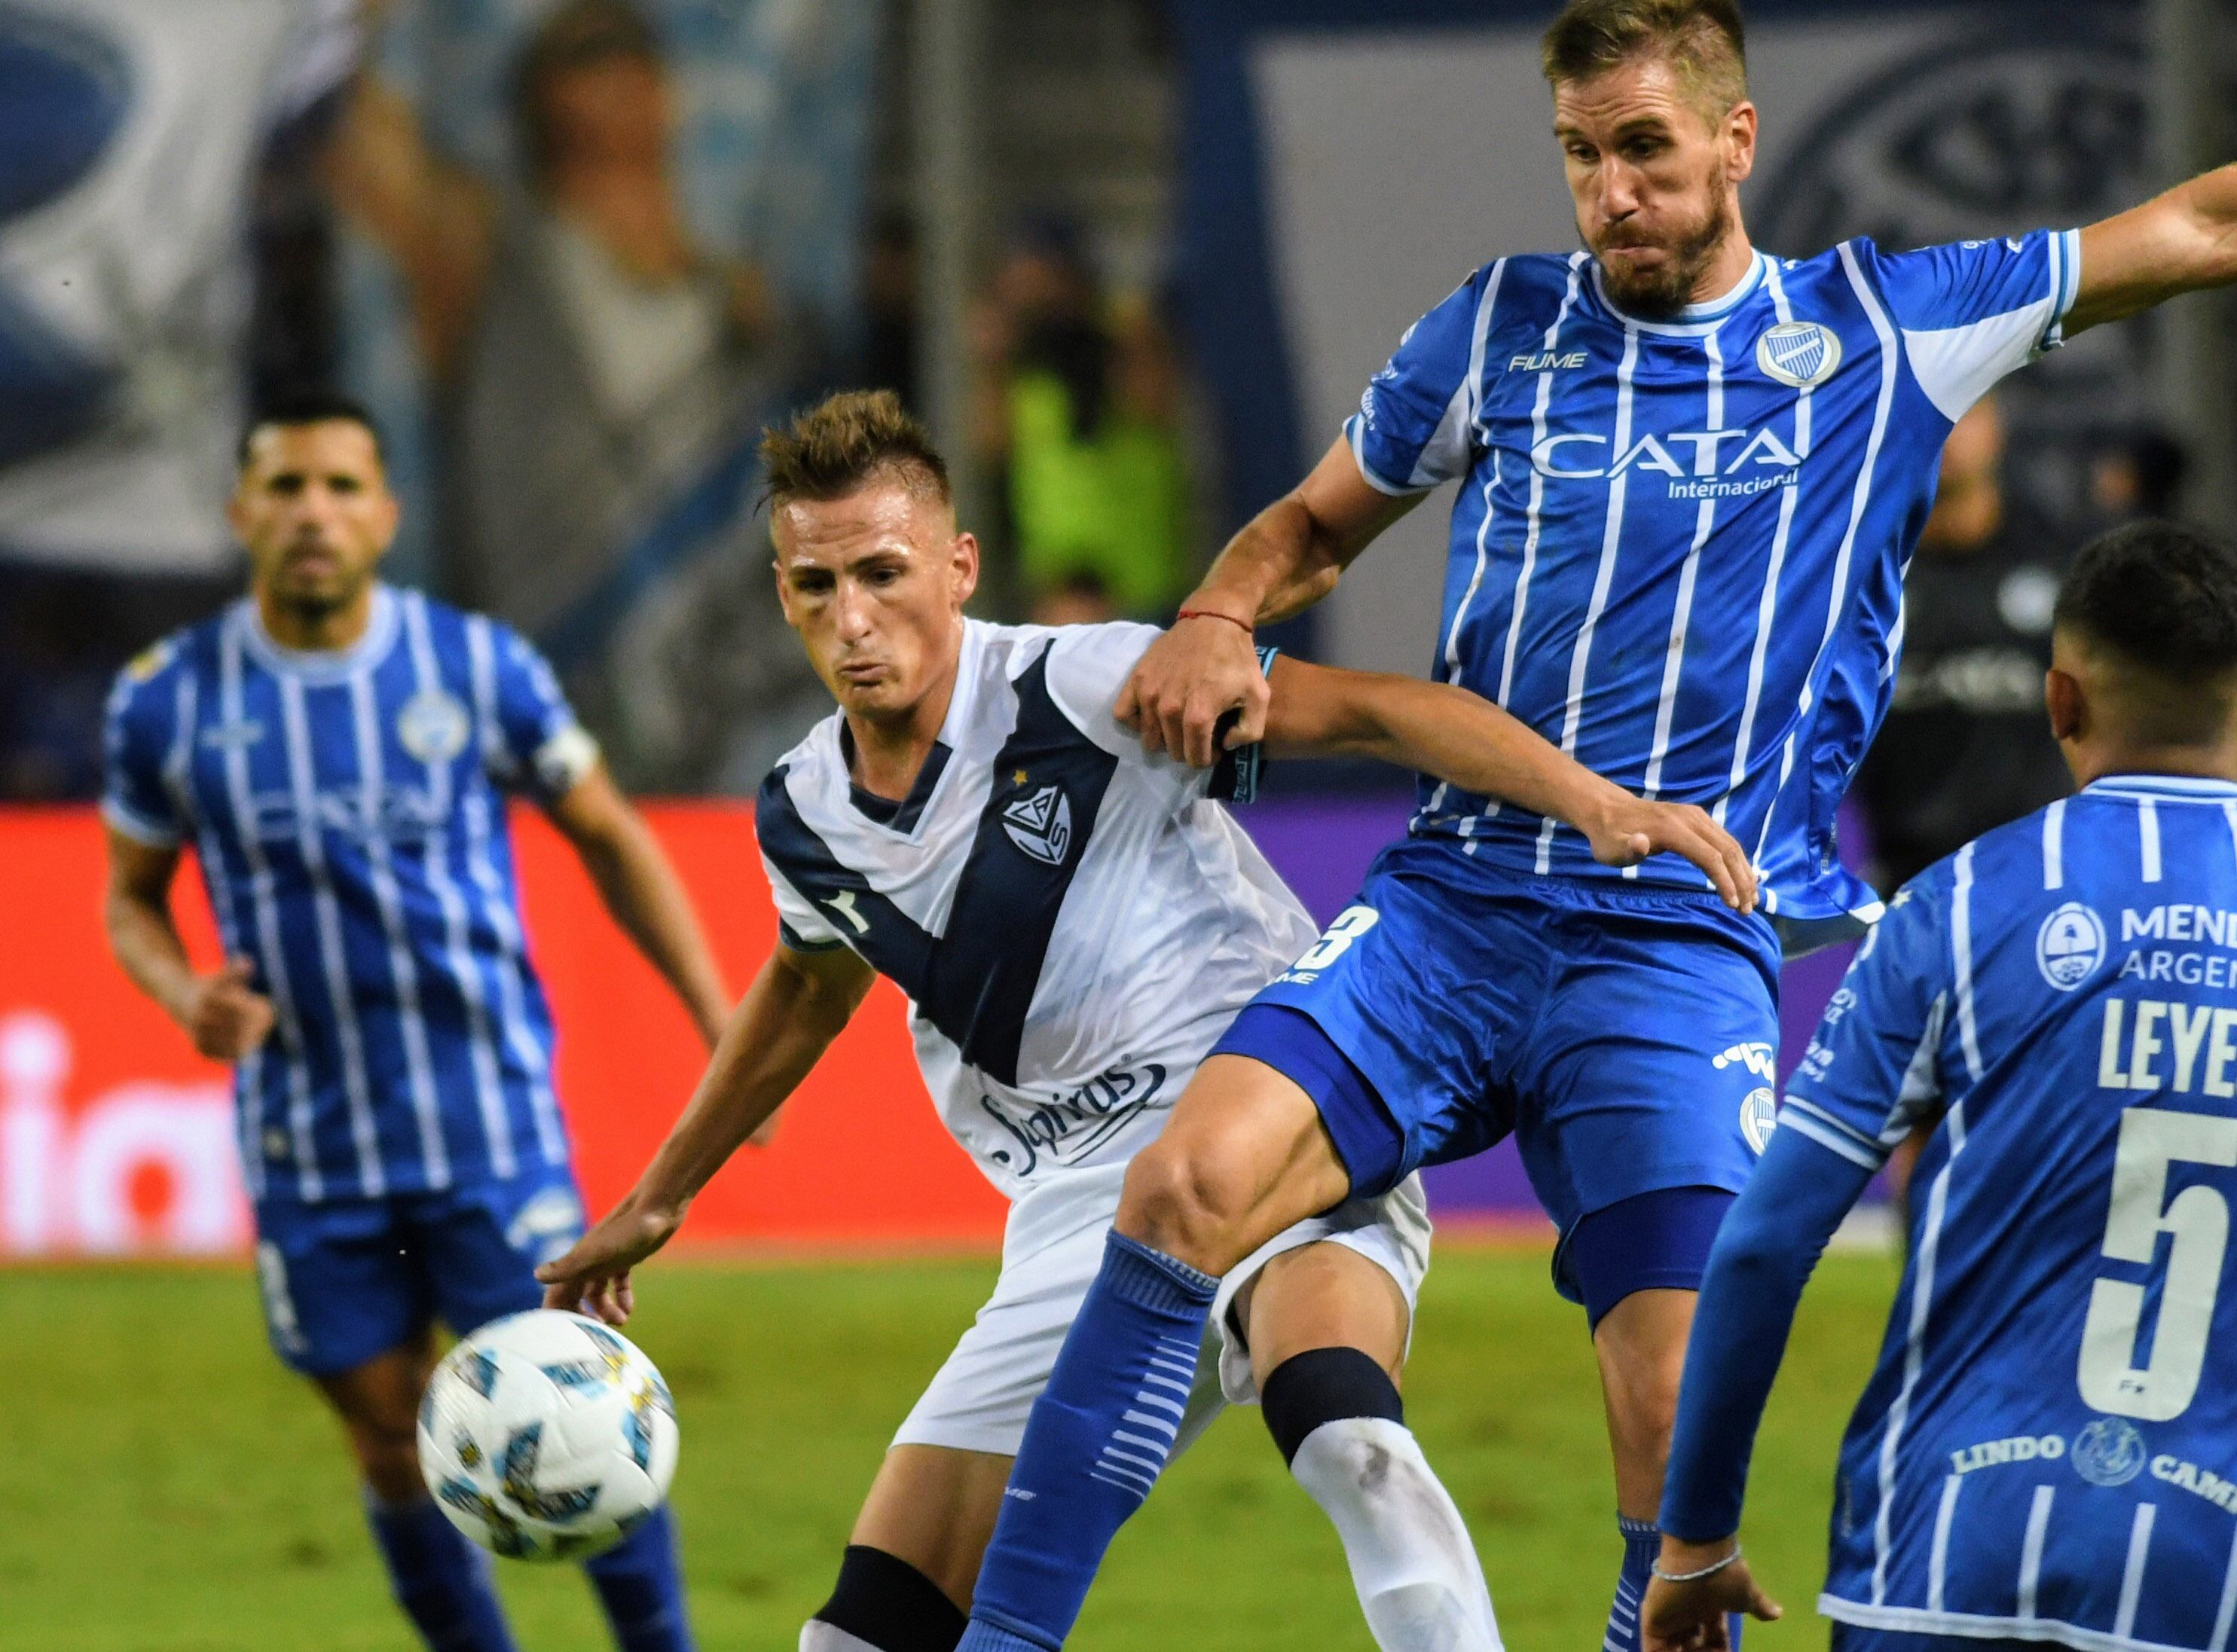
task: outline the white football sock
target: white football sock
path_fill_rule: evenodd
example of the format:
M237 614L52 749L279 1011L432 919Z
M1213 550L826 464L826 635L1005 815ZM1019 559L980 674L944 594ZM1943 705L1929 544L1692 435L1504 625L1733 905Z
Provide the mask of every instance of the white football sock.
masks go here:
M1487 1585L1461 1514L1429 1466L1409 1429L1382 1418L1353 1418L1327 1422L1306 1437L1290 1465L1295 1477L1328 1516L1340 1535L1367 1622L1382 1652L1502 1652Z
M850 1633L821 1619L810 1619L803 1627L800 1634L798 1652L881 1652L880 1649Z

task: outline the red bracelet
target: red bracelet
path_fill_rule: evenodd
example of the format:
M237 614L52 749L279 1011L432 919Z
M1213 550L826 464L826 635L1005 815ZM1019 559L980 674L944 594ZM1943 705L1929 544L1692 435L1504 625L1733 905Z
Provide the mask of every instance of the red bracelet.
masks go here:
M1199 617L1210 617L1221 619L1244 629L1247 635L1255 635L1255 625L1230 615L1217 610L1183 608L1177 611L1177 621Z

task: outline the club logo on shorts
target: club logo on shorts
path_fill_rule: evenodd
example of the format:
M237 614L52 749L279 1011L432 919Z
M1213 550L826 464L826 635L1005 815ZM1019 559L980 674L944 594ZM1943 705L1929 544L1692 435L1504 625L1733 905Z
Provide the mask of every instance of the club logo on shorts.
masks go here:
M1765 1041L1751 1041L1729 1047L1713 1058L1712 1065L1719 1072L1738 1064L1767 1083L1776 1081L1774 1045Z
M396 726L398 737L405 750L418 760L431 767L450 761L465 748L471 730L467 709L457 698L438 688L426 688L413 694L399 711Z
M2086 982L2096 971L2107 954L2107 936L2102 922L2091 908L2070 901L2052 911L2039 928L2036 946L2036 960L2042 977L2056 991L2070 992Z
M1753 1152L1759 1157L1765 1151L1777 1123L1775 1093L1768 1087L1759 1087L1752 1090L1740 1104L1739 1119L1742 1133Z
M1053 867L1063 865L1073 835L1068 800L1059 787L1050 785L1006 805L1001 816L1004 831L1014 846L1031 858Z
M1761 336L1756 352L1757 365L1766 376L1791 386L1805 390L1829 380L1841 365L1844 352L1838 337L1829 328L1815 322L1792 321L1774 326Z
M580 1201L571 1188L555 1186L538 1192L525 1203L505 1229L506 1243L515 1251L531 1257L538 1266L563 1255L583 1234L584 1213Z
M2140 1432L2127 1420L2106 1416L2087 1425L2075 1435L2069 1458L2076 1472L2089 1483L2103 1487L2117 1487L2135 1478L2145 1464L2145 1445Z

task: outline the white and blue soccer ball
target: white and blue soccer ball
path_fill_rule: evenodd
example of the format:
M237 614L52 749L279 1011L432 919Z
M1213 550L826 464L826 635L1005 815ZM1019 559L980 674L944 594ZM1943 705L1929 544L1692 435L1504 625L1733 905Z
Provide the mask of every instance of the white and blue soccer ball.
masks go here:
M544 1562L584 1559L617 1543L657 1509L669 1491L678 1454L678 1432L669 1389L651 1361L624 1336L594 1320L565 1312L537 1309L492 1321L459 1342L437 1367L418 1413L418 1454L428 1489L452 1524L479 1545L504 1557Z

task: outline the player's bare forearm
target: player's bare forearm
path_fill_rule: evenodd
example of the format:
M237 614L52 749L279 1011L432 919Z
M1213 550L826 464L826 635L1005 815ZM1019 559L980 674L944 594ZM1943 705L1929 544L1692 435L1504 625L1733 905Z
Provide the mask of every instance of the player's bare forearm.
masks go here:
M711 1048L729 1019L729 999L709 942L680 879L652 831L600 768L577 783L552 809L553 819L574 846L610 913L673 989Z
M1755 898L1755 876L1739 843L1697 807L1642 800L1590 770L1491 701L1460 688L1400 676L1335 669L1283 658L1273 668L1265 740L1275 753L1365 756L1427 773L1465 792L1495 798L1573 826L1586 835L1596 858L1609 865L1631 865L1663 851L1679 853L1702 870L1736 910L1751 910Z
M647 1205L681 1212L712 1175L798 1087L850 1020L874 977L867 964L845 948L804 954L780 946L765 963L717 1042L709 1064L687 1109L631 1195Z
M150 848L112 831L109 835L109 877L104 893L104 926L111 952L129 980L175 1021L184 1021L194 983L194 973L171 912L169 892L178 859L175 852Z
M2069 334L2131 315L2181 293L2237 283L2237 163L2199 175L2136 207L2082 230L2080 285L2064 327Z
M1250 633L1257 623L1292 615L1327 595L1360 550L1424 496L1393 498L1368 484L1346 444L1337 442L1297 488L1259 513L1229 544L1183 609L1188 615L1147 649L1113 708L1118 719L1140 734L1145 751L1167 753L1196 767L1209 767L1219 755L1219 737L1230 749L1262 738L1267 691Z
M233 958L207 976L195 971L175 925L169 896L180 859L176 849L145 845L111 828L108 838L109 875L104 900L104 925L110 949L129 979L185 1031L198 1053L214 1061L237 1062L261 1046L276 1024L273 1004L252 985L254 969L246 958Z

